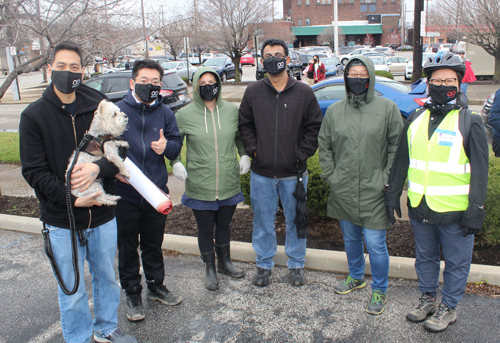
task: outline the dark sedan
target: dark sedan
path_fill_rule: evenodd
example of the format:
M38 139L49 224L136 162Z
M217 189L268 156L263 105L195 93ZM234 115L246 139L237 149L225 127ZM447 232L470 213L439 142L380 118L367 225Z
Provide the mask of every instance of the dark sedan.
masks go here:
M232 58L226 57L219 57L217 58L210 58L204 61L202 65L204 67L210 67L214 69L219 75L223 83L229 79L235 79L235 68L234 64L231 59ZM240 73L240 78L242 75L242 69L240 65L239 69Z

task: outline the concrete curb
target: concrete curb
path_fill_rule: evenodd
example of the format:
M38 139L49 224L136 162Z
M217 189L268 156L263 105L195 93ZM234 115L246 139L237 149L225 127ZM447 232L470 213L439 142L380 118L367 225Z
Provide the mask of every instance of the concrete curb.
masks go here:
M307 249L306 258L306 268L313 270L323 271L346 274L348 273L348 267L345 252L316 249ZM28 217L0 214L0 228L15 231L27 232L34 234L41 234L42 225L39 219ZM200 255L196 237L165 234L162 246L163 249L171 250L190 255ZM389 276L393 278L400 278L412 280L417 280L417 276L414 268L415 259L411 258L399 257L390 256L390 263ZM490 284L495 285L500 285L500 267L476 264L472 264L467 282L477 282L485 280ZM241 242L231 242L231 256L233 260L251 263L254 263L256 256L251 243ZM278 246L278 252L274 259L276 265L281 266L285 266L288 259L284 251L284 246ZM369 259L366 255L366 274L371 275ZM442 273L444 266L444 261L441 261L441 267L440 282L443 282Z

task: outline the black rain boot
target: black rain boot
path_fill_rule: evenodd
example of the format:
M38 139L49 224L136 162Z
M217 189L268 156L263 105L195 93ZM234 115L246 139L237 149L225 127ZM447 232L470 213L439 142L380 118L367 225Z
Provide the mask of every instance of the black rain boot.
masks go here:
M206 253L201 252L201 257L204 263L206 268L206 272L204 284L207 289L211 291L214 291L218 289L218 282L216 269L215 264L215 249L210 252L204 252Z
M218 259L217 268L218 266L218 271L226 274L234 278L243 278L245 275L245 271L233 265L230 258L230 243L224 245L220 245L214 244Z

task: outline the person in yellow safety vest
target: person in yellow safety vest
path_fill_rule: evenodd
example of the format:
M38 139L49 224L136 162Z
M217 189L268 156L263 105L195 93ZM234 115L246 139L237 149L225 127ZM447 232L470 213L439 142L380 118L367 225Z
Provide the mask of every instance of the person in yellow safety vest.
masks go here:
M475 235L482 227L485 215L483 207L486 197L488 174L488 160L489 152L484 127L480 116L468 109L467 99L459 90L466 68L459 56L450 52L426 61L424 68L429 89L429 97L423 108L415 111L406 121L395 155L385 199L387 214L390 220L395 224L394 211L401 217L400 200L406 178L408 178L408 208L415 239L416 260L415 267L419 282L418 288L422 294L416 307L407 314L406 318L413 322L424 322L424 328L433 332L443 331L457 319L456 307L463 297L471 263ZM440 246L445 260L441 303L436 302L440 268Z

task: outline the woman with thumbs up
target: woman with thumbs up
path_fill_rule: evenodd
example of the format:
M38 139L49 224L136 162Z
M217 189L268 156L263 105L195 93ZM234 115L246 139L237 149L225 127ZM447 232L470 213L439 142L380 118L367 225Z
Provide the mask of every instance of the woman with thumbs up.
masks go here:
M144 319L141 293L142 289L138 249L140 245L142 262L147 285L146 299L155 300L167 305L175 305L183 301L180 296L168 290L163 284L164 274L164 264L161 248L167 216L157 212L125 179L120 179L116 184L118 193L121 197L116 207L116 213L118 232L119 266L120 283L126 294L127 306L127 318L131 321L139 321ZM130 90L125 98L116 104L128 117L128 126L123 136L130 145L126 156L159 188L168 194L167 182L168 176L164 157L171 160L177 158L182 147L182 139L179 133L174 114L168 106L163 104L160 93L164 70L157 62L150 60L139 60L134 63L130 83Z

